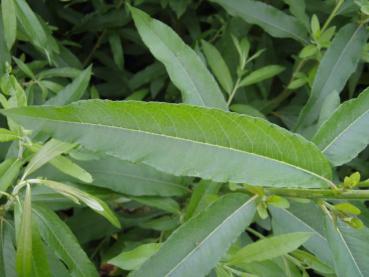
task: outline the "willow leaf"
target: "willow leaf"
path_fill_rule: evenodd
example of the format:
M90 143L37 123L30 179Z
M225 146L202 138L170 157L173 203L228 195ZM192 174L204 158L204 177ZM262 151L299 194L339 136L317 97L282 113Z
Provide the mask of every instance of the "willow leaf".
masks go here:
M226 110L227 106L223 95L219 87L214 78L196 53L188 46L181 39L170 27L159 21L151 18L148 14L138 9L132 7L130 8L136 26L142 39L156 59L162 62L165 66L171 80L179 89L182 93L183 101L187 103L201 106L214 107Z
M164 172L179 176L194 176L221 182L228 181L282 187L306 187L313 188L330 186L331 170L328 162L315 145L302 138L264 120L243 115L239 115L218 110L180 104L154 103L127 101L120 102L97 100L88 100L62 107L37 106L4 110L2 112L27 128L41 130L56 138L82 145L88 149L102 152L115 157L133 162L141 162Z
M364 26L358 26L350 23L340 29L322 59L319 66L314 80L310 97L306 105L302 111L298 120L297 129L300 130L315 123L320 113L322 105L326 97L333 91L341 92L350 76L355 70L361 57L362 50L365 44L368 34Z
M176 230L165 242L161 247L158 252L146 261L141 268L131 274L132 277L145 276L159 277L166 276L204 276L212 269L234 241L239 235L251 222L255 213L255 200L251 199L247 200L247 196L240 194L228 194L217 201L197 217L191 219Z
M305 248L309 250L326 263L330 265L332 264L331 254L329 250L328 242L323 229L324 223L324 216L319 207L314 204L307 204L295 203L291 201L289 209L283 209L270 207L270 211L272 216L272 223L274 234L281 234L295 232L309 232L313 234L309 240L303 244Z
M327 157L331 162L335 166L341 165L350 161L358 155L369 143L369 89L367 89L361 93L358 98L344 102L321 127L318 131L313 140Z
M213 2L217 3L227 10L231 15L240 17L248 23L258 25L271 35L275 37L284 38L292 38L299 41L306 41L307 36L305 27L294 17L286 14L272 6L266 4L259 1L245 0L210 0Z
M338 277L362 277L369 276L369 258L368 260L369 247L368 243L369 239L369 230L366 226L360 229L355 229L339 220L335 224L330 217L326 216L325 221L325 225L327 237L332 254L336 273Z
M51 211L41 206L34 205L33 213L40 227L40 231L44 240L48 243L67 266L72 276L85 277L92 277L99 276L93 264L89 260L87 256L80 246L76 238L64 222L60 220L58 216Z

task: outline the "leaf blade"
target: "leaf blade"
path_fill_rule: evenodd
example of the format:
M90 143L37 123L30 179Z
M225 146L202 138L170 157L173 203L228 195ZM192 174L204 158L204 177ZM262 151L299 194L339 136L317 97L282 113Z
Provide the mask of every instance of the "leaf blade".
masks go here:
M223 95L213 77L204 64L193 50L183 42L179 36L169 27L161 22L151 18L150 16L136 8L130 7L131 12L136 26L141 37L153 55L165 65L170 78L175 85L179 88L182 93L183 101L186 103L203 106L214 107L226 110L227 106Z
M102 151L109 155L133 162L142 162L159 170L179 176L195 176L219 182L229 181L234 182L244 182L274 186L323 187L330 186L331 170L327 161L316 146L299 136L294 135L279 127L261 119L193 106L159 103L89 100L63 107L33 107L5 110L1 112L13 119L35 129L41 128L57 138L84 145L87 149ZM190 157L196 157L190 164L183 160L178 160L177 156ZM299 153L310 153L304 160L299 159ZM216 123L217 130L206 128ZM137 148L138 138L144 147ZM167 162L176 159L176 163ZM281 170L286 175L280 176ZM122 118L127 119L123 123ZM123 142L122 137L126 138Z

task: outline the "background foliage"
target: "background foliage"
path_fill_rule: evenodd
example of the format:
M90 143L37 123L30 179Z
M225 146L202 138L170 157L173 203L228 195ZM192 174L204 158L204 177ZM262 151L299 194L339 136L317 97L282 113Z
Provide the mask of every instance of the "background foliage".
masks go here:
M243 276L369 276L369 212L365 201L369 198L369 141L368 38L369 2L365 0L280 0L276 1L246 0L113 0L47 0L43 1L1 0L0 27L0 103L2 107L0 122L0 276L215 276L220 277Z

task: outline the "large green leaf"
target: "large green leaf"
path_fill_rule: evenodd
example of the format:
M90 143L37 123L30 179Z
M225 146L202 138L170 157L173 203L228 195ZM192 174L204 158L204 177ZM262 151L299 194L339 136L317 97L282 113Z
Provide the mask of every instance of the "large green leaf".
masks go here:
M294 17L286 14L272 6L266 4L259 1L245 0L209 0L219 4L223 7L232 15L237 16L249 23L258 25L271 35L275 37L286 38L292 38L301 41L305 41L307 37L306 30L302 24Z
M315 145L302 138L264 120L243 115L239 115L218 110L177 104L89 100L62 107L31 107L6 110L2 112L27 128L40 129L57 138L75 143L79 143L87 148L106 153L115 157L135 162L142 162L164 172L176 175L196 176L221 182L229 181L283 187L306 187L313 188L330 186L331 170L329 164Z
M332 253L336 273L338 277L362 277L369 276L369 230L366 226L360 229L354 229L346 224L339 220L335 224L330 217L326 216L325 221L326 233Z
M62 221L51 211L41 206L34 205L33 213L40 227L40 230L44 240L50 245L57 254L64 262L73 276L84 277L90 277L99 276L95 268L79 245L77 240L66 224Z
M149 276L153 277L172 276L204 276L215 266L217 262L225 253L232 243L239 235L252 221L255 211L255 200L251 199L247 200L247 196L240 194L228 194L220 199L197 217L191 219L180 227L167 239L158 252L145 262L141 268L131 274L131 276Z
M132 7L130 8L136 26L140 35L144 42L149 48L152 54L160 61L164 64L172 81L180 90L182 94L184 102L201 106L214 107L226 110L227 106L221 91L214 78L196 53L188 46L181 39L172 29L163 23L152 18L144 12Z
M318 206L312 203L308 204L295 203L296 202L291 201L289 209L283 209L270 207L270 211L272 216L272 226L275 234L281 234L295 232L309 232L313 234L309 240L303 244L305 248L312 252L322 260L328 264L332 264L332 260L331 255L325 235L323 227L324 225L324 215Z
M0 223L0 272L0 276L11 277L17 277L16 268L15 263L16 265L16 252L13 240L14 230L8 221L2 220Z
M308 102L302 111L299 118L297 128L300 130L315 123L319 116L323 104L326 97L333 91L341 92L350 76L354 72L361 57L362 50L368 37L368 33L364 26L358 26L354 24L348 24L340 29L322 59L319 65Z
M361 93L358 98L344 102L335 112L321 127L318 131L313 140L327 157L331 162L335 166L341 165L350 161L358 155L369 143L369 89L367 89Z

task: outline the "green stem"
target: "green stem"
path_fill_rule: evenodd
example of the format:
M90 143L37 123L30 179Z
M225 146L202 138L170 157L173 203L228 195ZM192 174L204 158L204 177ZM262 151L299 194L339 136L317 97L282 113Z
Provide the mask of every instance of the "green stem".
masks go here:
M343 0L339 0L329 16L325 22L322 28L321 29L320 33L322 34L328 27L331 22L337 14L342 5L344 1Z
M344 190L322 189L286 188L263 188L266 194L278 195L284 197L300 198L311 199L348 199L365 200L369 200L369 190Z
M241 80L241 77L238 77L236 82L231 93L229 98L227 102L227 106L229 106L231 103L239 87L239 84Z
M268 114L274 110L276 108L285 100L290 96L293 91L293 90L288 89L289 86L292 82L297 72L298 73L299 72L305 63L307 61L303 60L300 60L297 64L297 65L291 76L291 77L284 89L280 94L273 99L262 109L264 113Z

